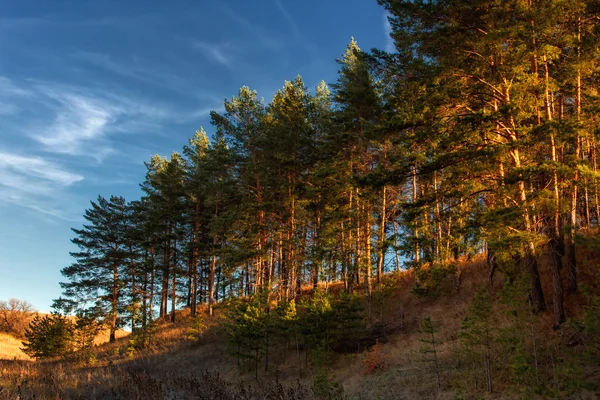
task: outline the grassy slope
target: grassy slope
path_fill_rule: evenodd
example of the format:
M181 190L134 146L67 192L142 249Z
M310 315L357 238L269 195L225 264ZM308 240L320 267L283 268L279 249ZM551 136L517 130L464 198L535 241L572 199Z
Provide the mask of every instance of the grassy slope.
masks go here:
M21 351L22 343L22 339L17 338L9 334L0 332L0 360L31 360L31 358ZM105 330L100 332L94 341L97 346L109 342L109 330ZM130 333L120 329L116 333L116 337L119 339L127 336ZM46 314L38 313L42 316ZM33 318L35 314L30 317Z
M440 363L447 366L455 365L455 349L458 342L457 334L462 320L476 291L487 285L487 266L483 257L460 265L460 284L450 283L449 294L436 300L418 297L410 292L415 283L412 271L388 277L389 284L381 302L375 300L371 312L372 323L386 328L384 338L375 349L359 353L334 355L333 363L328 369L329 378L339 383L351 398L451 398L453 389L448 383L440 393L436 389L435 377L423 363L417 352L419 345L418 323L426 314L441 323L439 338L443 343L439 349ZM197 344L186 338L190 320L185 311L179 314L177 324L159 323L152 345L143 350L127 353L128 338L97 347L93 356L60 365L61 374L54 374L54 387L47 387L40 378L31 390L39 394L66 393L75 396L92 392L101 397L117 387L136 388L126 396L149 396L139 393L140 387L151 387L155 379L170 379L174 376L199 377L206 369L218 371L221 378L229 382L255 382L253 366L240 370L237 366L236 359L228 353L225 342L225 334L220 317L224 311L217 309L216 318L208 320L209 329ZM258 374L259 381L273 381L275 377L285 385L293 385L299 382L309 387L317 370L309 366L301 372L298 366L298 359L292 350L284 363L282 354L272 354L270 369L267 373L261 363ZM556 334L551 329L551 315L549 310L539 319L537 328L540 342L551 344L556 341ZM578 296L569 296L566 303L567 313L572 316L580 313ZM57 366L51 362L34 370L28 369L31 376L43 377L48 368L53 371ZM544 289L550 295L551 289L546 263L542 260L541 265ZM585 280L592 260L581 257L580 279ZM123 372L135 373L138 380L149 380L135 385L124 378ZM498 275L489 291L496 292L501 289L502 276ZM444 378L447 383L459 377L448 367ZM375 372L366 374L369 361L376 366ZM498 377L497 393L502 393L502 377ZM203 381L214 379L204 376ZM0 373L0 388L3 382ZM305 355L300 354L302 363Z
M0 360L11 360L15 359L20 360L29 360L30 358L19 349L22 347L21 340L18 339L8 334L4 333L0 333Z

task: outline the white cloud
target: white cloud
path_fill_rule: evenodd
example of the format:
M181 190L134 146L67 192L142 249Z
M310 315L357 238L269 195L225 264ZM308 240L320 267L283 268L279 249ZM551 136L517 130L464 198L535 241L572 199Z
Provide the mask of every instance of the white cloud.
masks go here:
M10 152L0 151L0 205L14 205L32 210L47 216L67 220L74 220L64 214L59 205L64 205L64 191L70 187L82 181L84 177L76 173L71 172L56 163L40 157L18 155Z
M116 119L117 115L121 113L120 109L95 99L74 94L59 93L51 95L59 104L55 120L47 130L42 134L33 137L45 146L48 151L73 155L79 155L87 152L88 148L83 146L92 141L96 147L96 151L92 154L98 159L99 154L103 155L110 154L111 150L110 145L102 142L107 126Z
M31 179L63 187L69 186L84 179L82 176L68 171L56 164L38 157L31 157L18 155L5 152L0 152L0 185L4 185L12 179L17 178L24 178Z
M73 206L78 189L115 181L101 173L99 168L75 170L66 167L63 161L85 167L93 160L101 163L109 154L128 154L117 162L134 162L138 164L156 151L149 150L133 152L130 140L122 140L123 135L142 134L158 135L170 132L162 128L169 123L188 123L206 117L211 109L219 107L209 107L208 98L194 106L179 108L172 104L164 104L147 100L123 91L113 90L103 87L87 87L61 84L30 79L17 81L0 76L0 115L10 115L0 119L0 142L4 144L0 151L0 206L15 206L38 213L43 218L73 220ZM99 182L93 182L94 173L103 177ZM78 185L84 178L84 170L87 178L84 185Z
M167 103L154 102L120 91L110 91L104 88L75 86L32 80L23 81L19 87L12 81L0 76L0 115L14 115L22 112L36 110L35 119L24 118L16 123L11 120L0 121L0 138L21 135L32 139L41 146L31 150L72 156L91 158L101 163L107 156L118 153L117 149L121 146L119 136L142 133L156 135L161 135L165 125L171 123L185 123L206 117L212 109L222 109L222 104L209 95L196 105L183 108ZM8 89L3 96L2 88Z

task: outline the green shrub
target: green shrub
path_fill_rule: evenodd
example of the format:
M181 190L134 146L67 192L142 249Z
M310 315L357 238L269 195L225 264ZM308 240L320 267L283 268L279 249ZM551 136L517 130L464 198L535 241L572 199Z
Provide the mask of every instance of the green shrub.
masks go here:
M27 341L22 342L23 346L22 351L31 357L40 358L48 358L65 355L73 350L74 330L74 324L67 318L57 314L52 314L41 317L37 314L25 330L25 336Z

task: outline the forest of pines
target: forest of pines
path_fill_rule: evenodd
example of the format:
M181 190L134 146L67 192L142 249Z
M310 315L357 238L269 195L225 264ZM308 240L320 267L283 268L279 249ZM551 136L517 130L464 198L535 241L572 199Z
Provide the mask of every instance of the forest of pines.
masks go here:
M549 328L559 330L572 315L565 313L565 298L581 294L580 247L600 246L595 236L600 220L600 177L598 164L600 124L600 3L591 0L427 1L378 0L389 14L395 52L362 51L353 38L339 60L338 81L308 89L300 76L286 83L268 103L246 86L224 104L224 111L211 113L214 135L199 129L182 151L166 157L155 155L148 161L142 199L128 201L121 197L98 197L85 212L85 226L74 230L74 263L63 269L63 295L53 303L56 310L95 318L110 326L112 341L119 326L142 332L158 318L175 322L176 311L187 306L194 317L203 303L210 317L216 304L231 301L231 334L240 354L260 353L250 342L256 331L246 329L249 309L258 317L266 309L279 316L296 338L310 324L316 331L302 333L304 345L324 350L374 344L348 333L343 321L352 326L359 319L352 295L361 292L369 302L386 274L415 269L415 295L436 296L436 271L452 271L457 262L486 254L488 266L486 280L502 275L505 287L526 294L502 300L528 310L523 320L542 313L552 316ZM487 347L494 336L490 297L483 286L461 328L461 339L485 361L485 387L492 392L493 374ZM334 301L348 318L323 328L314 320L294 329L297 303L309 311L330 301L322 291L337 283L345 294ZM427 319L422 322L424 354L434 354L438 385L437 322ZM598 316L597 290L587 290L591 314ZM551 287L542 285L540 262L547 262ZM598 323L582 323L587 335L598 334ZM305 292L315 293L311 301L300 300ZM538 377L538 358L529 376ZM598 350L587 355L598 362Z

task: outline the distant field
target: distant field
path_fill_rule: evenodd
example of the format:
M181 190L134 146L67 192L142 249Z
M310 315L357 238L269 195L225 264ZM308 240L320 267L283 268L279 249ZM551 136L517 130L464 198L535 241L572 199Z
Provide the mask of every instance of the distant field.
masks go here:
M15 359L22 360L30 360L31 358L25 354L19 349L22 347L21 340L17 339L12 336L5 333L0 333L0 359L7 360L11 360Z

